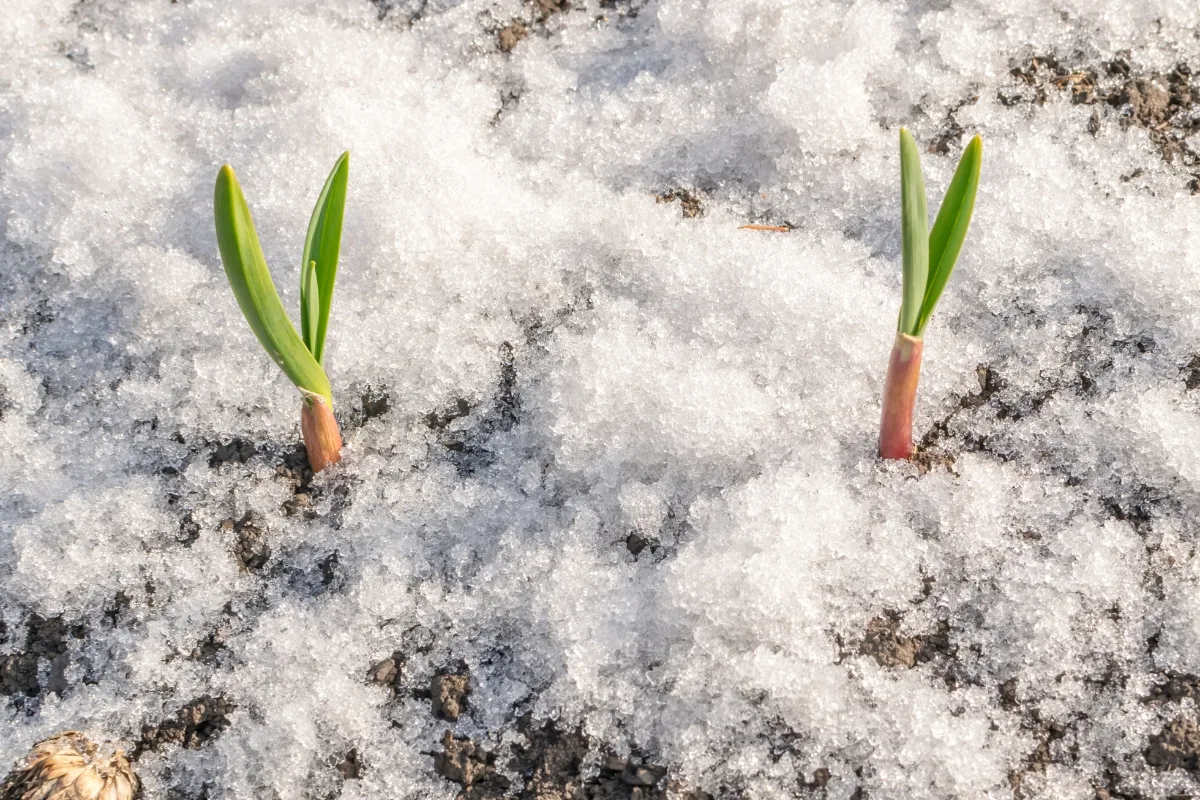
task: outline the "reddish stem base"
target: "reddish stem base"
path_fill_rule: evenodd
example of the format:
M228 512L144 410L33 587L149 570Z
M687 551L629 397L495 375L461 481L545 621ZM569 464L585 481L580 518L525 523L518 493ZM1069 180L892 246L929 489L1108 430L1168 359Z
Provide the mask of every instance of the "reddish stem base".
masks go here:
M912 435L912 422L921 364L923 340L898 332L891 352L883 396L879 449L880 458L904 460L911 458L913 452Z
M302 400L301 417L301 429L310 465L315 474L326 467L339 461L342 442L338 425L330 407L321 396L306 394Z

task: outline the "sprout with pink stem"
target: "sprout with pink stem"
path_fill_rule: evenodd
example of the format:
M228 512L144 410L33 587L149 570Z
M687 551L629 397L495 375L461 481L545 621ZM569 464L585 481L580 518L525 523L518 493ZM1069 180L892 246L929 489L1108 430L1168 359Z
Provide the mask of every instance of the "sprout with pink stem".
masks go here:
M957 261L969 227L979 182L983 143L978 136L973 138L964 151L931 230L928 224L925 188L916 144L909 132L901 127L900 139L903 269L903 293L896 338L891 352L883 396L879 454L883 459L909 459L913 453L912 422L923 348L923 334Z

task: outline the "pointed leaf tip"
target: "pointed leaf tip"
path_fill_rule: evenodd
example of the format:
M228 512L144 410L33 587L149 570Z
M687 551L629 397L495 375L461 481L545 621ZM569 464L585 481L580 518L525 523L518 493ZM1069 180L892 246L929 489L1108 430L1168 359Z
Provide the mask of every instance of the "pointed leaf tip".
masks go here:
M319 364L323 362L323 351L328 329L328 323L337 271L349 169L349 151L344 151L335 164L329 175L319 196L311 218L304 248L302 266L312 261L316 263L316 278L319 289L319 310L313 322L313 353Z
M328 379L293 327L284 310L264 259L248 205L232 168L227 164L219 169L214 192L214 213L217 238L222 261L232 290L247 321L264 348L298 387L331 400Z
M977 134L965 147L953 177L948 187L929 237L929 275L928 284L921 306L917 327L917 335L922 334L935 309L944 288L957 263L971 220L980 178L982 158L982 140Z
M915 141L908 129L901 127L899 136L900 146L902 232L903 271L902 276L902 301L899 322L899 332L916 335L921 305L926 289L930 264L929 257L929 232L926 197L922 170Z

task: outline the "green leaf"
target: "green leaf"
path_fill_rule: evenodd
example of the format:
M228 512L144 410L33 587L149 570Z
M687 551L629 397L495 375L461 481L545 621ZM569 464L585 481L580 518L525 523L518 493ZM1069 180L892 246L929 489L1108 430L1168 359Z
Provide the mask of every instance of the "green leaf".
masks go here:
M329 175L316 204L309 225L302 258L302 267L314 261L319 292L319 312L310 324L314 322L312 354L319 364L323 364L323 354L337 270L349 168L349 152L344 152Z
M217 238L226 274L242 312L262 345L295 385L305 391L320 395L333 407L329 381L322 368L306 347L285 312L265 261L248 206L234 172L229 165L224 165L218 173L214 195L214 207Z
M929 256L930 272L917 324L916 335L920 336L928 323L945 286L955 266L969 228L980 178L982 154L981 137L975 136L965 149L943 200L929 238Z
M316 321L319 317L320 306L319 302L320 294L317 279L315 262L311 261L302 268L301 275L301 337L311 353L315 351Z
M900 129L901 192L902 200L903 295L898 330L909 335L916 335L921 304L925 294L929 268L929 234L925 188L916 143L906 128Z

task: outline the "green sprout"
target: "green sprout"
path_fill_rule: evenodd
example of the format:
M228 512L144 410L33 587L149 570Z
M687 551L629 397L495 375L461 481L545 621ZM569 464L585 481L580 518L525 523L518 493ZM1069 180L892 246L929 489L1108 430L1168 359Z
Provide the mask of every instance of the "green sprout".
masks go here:
M976 135L964 150L931 230L928 226L925 188L916 144L909 132L903 127L900 132L903 260L903 296L900 315L899 331L915 337L922 336L959 257L971 219L980 176L983 143Z
M283 306L265 260L245 197L232 168L226 163L217 175L214 198L216 233L226 275L243 314L265 350L303 394L302 428L314 472L337 460L342 441L332 414L332 391L322 363L337 270L349 167L348 151L338 159L321 192L310 221L301 262L300 306L301 330L298 334Z
M893 348L884 391L879 454L884 458L907 459L912 455L912 419L923 348L923 335L958 259L970 224L979 182L982 157L982 141L974 136L965 149L941 204L933 229L929 229L924 181L916 143L908 130L900 128L902 240L903 257L902 298L896 341Z

